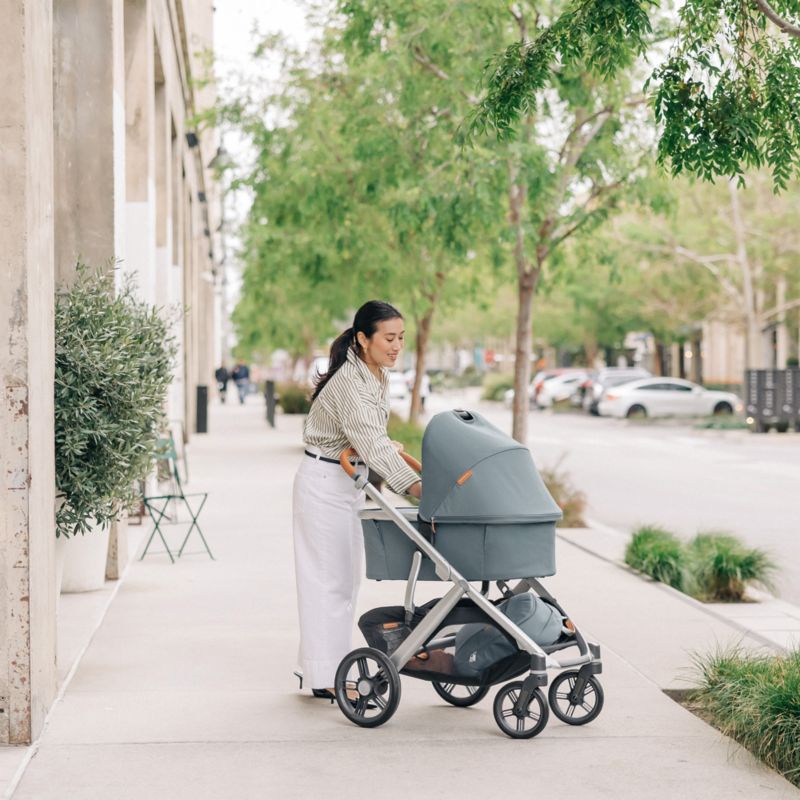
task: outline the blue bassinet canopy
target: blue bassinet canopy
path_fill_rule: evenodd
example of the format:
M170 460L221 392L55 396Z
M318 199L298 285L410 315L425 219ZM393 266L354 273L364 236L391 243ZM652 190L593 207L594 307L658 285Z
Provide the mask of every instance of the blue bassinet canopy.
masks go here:
M492 425L477 412L449 411L435 415L426 428L422 444L423 492L419 509L419 517L426 522L468 522L502 524L534 522L554 522L562 518L562 513L536 470L530 451L524 446Z

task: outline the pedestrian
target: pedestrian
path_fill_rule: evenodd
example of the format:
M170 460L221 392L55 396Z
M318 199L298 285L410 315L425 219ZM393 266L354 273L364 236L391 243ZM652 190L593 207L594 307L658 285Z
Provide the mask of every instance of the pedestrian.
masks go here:
M231 376L237 388L240 404L244 404L246 396L249 390L250 379L250 374L249 367L240 359L237 363L232 372Z
M430 380L426 372L423 372L421 377L419 395L420 393L420 406L423 411L425 409L426 400L430 393Z
M222 403L224 404L226 399L227 385L230 378L230 374L224 363L215 370L215 377L217 384L218 392Z
M333 698L335 673L341 659L351 650L351 637L362 566L363 541L358 512L364 505L364 495L339 465L339 455L350 446L355 449L361 462L378 472L395 492L420 497L422 485L418 476L401 458L402 445L390 440L387 430L389 411L389 369L394 367L404 344L404 322L401 313L388 303L372 300L359 307L352 324L332 343L328 370L317 378L303 432L305 451L293 483L293 519L295 564L300 630L299 658L305 680L316 697Z

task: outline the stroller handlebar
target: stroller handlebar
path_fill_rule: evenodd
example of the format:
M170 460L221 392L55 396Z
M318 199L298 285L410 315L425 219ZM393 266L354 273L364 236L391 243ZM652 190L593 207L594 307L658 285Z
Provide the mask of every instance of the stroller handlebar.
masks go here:
M339 461L342 467L349 477L353 478L356 471L354 465L350 463L350 458L357 457L357 452L352 448L348 448L341 453ZM422 472L422 466L420 462L408 453L400 451L399 455L405 460L408 465L418 473Z

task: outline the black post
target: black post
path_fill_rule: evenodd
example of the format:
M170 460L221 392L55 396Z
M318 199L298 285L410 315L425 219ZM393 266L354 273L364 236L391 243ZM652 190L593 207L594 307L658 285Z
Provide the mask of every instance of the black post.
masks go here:
M208 387L205 385L198 385L196 388L196 427L195 429L197 433L208 433Z
M265 383L266 418L270 427L275 428L275 409L276 403L275 382L271 380L267 380Z

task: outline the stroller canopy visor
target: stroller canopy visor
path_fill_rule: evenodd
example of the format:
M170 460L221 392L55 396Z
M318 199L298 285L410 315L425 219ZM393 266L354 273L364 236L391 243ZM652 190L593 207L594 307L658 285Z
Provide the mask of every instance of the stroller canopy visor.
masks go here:
M419 517L425 521L480 522L500 524L559 520L562 514L538 473L528 449L492 425L478 413L455 410L441 413L432 418L425 431L422 444L423 492L419 509Z

